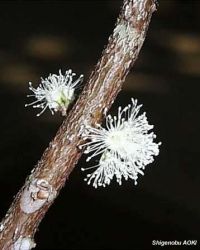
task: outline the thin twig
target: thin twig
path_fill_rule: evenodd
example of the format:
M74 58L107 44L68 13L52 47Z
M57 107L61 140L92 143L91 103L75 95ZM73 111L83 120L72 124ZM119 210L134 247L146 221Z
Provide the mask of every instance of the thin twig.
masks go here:
M101 123L105 108L109 109L114 100L121 89L123 82L131 67L136 60L143 43L152 14L156 8L153 0L125 0L114 30L104 51L97 65L91 75L80 96L61 126L52 142L50 142L49 146L45 151L41 159L26 181L24 185L17 195L5 217L0 225L0 249L7 250L32 249L35 245L33 238L40 222L60 191L83 152L78 148L83 142L81 135L84 130L85 125L95 126L97 123Z

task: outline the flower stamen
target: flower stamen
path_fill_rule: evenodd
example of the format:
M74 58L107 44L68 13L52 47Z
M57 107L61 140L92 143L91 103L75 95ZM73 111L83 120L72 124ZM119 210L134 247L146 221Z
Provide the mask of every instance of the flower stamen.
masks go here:
M80 75L78 79L77 79L73 83L73 78L76 74L72 72L71 68L70 70L66 71L64 75L62 73L60 69L59 71L59 75L54 74L50 74L46 79L41 78L41 82L37 88L33 87L31 82L29 82L29 89L34 93L30 95L27 95L27 97L35 97L36 99L37 100L25 105L25 107L29 106L33 106L33 108L41 108L42 110L41 112L36 115L40 116L48 107L52 114L55 114L53 113L59 111L63 114L61 115L66 115L66 110L67 112L68 107L74 99L75 98L75 94L74 93L79 83L83 81L83 75Z
M153 132L149 133L149 131L154 127L147 122L146 113L144 113L138 117L138 114L142 105L137 105L137 100L131 99L132 103L124 108L119 107L117 116L108 115L105 122L106 128L99 126L97 128L88 126L86 135L84 135L84 139L90 140L82 145L81 148L86 147L84 154L92 153L87 159L86 161L90 161L94 157L100 155L100 159L97 165L87 168L81 170L97 169L92 173L87 175L85 179L89 185L92 181L94 187L110 185L111 180L115 177L117 181L121 186L123 177L126 181L129 178L134 180L135 185L137 185L138 174L144 175L145 166L153 162L155 156L159 154L159 147L162 143L155 143L154 140L156 136Z

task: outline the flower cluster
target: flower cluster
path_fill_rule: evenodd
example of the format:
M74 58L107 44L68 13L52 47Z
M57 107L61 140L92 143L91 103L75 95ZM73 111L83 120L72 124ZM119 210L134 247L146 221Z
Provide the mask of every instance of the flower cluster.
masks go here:
M41 78L41 82L37 88L33 88L31 82L29 82L29 88L33 93L32 95L28 95L28 97L35 97L36 99L35 101L29 104L24 105L27 106L33 105L33 108L41 108L42 110L41 112L36 115L40 116L48 107L52 114L54 114L54 112L61 111L62 115L66 115L66 112L69 105L74 99L74 95L75 89L79 83L83 81L83 75L80 75L78 79L74 81L73 82L73 78L76 74L72 72L71 68L70 70L66 71L64 75L62 73L60 69L59 74L59 75L54 74L50 74L46 79Z
M87 170L93 168L97 169L92 173L87 175L86 181L90 184L92 181L94 187L109 185L112 179L116 177L117 182L121 185L123 177L126 181L129 178L134 180L135 185L137 184L138 174L144 174L143 169L144 171L146 165L152 163L154 159L153 157L159 154L159 145L162 143L155 143L154 140L157 136L152 132L148 132L154 127L149 124L146 117L146 112L138 116L138 114L142 105L137 106L137 100L132 99L132 103L123 109L119 107L117 116L111 117L109 114L106 118L106 128L104 128L100 125L97 124L97 128L91 127L87 127L87 132L84 136L84 139L89 139L90 141L85 143L81 147L87 146L84 152L87 154L92 152L92 155L87 158L87 161L96 156L101 155L98 164L90 168L82 169L83 170Z

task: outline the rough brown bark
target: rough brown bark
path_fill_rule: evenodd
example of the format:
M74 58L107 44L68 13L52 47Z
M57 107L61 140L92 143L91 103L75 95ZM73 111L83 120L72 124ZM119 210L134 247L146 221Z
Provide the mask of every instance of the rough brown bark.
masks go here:
M34 247L33 237L38 227L40 222L51 205L54 201L60 190L64 185L66 180L76 164L82 153L78 146L83 143L81 135L84 130L85 125L90 125L95 126L96 123L100 123L103 117L103 112L105 108L109 109L121 88L127 74L133 64L136 60L144 40L146 33L152 14L155 9L155 5L154 0L125 0L114 30L103 53L101 58L91 75L88 82L85 86L82 93L61 126L52 142L50 142L49 146L45 151L41 159L26 181L24 185L17 195L5 217L0 225L0 249L4 249L8 250L13 249L30 249Z

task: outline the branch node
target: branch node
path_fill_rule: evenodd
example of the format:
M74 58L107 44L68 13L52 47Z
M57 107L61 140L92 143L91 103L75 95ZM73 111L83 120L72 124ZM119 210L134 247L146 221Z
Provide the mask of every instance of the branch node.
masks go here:
M33 213L39 209L47 202L51 202L56 196L56 192L53 187L49 184L47 180L43 179L33 179L29 184L24 190L21 196L20 205L21 210L25 213L28 214Z
M35 247L36 245L35 243L30 236L26 237L22 237L18 238L18 239L14 244L12 248L12 250L29 250Z

